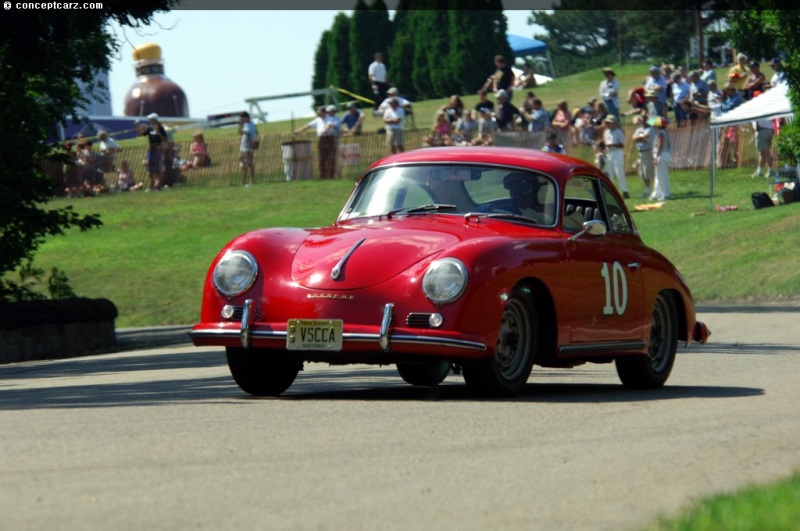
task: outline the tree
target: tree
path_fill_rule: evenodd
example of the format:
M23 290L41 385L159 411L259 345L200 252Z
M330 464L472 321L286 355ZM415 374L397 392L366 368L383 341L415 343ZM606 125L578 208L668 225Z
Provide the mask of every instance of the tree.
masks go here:
M351 70L350 51L349 45L350 35L350 18L344 13L338 13L334 19L333 25L330 31L330 36L328 40L328 56L329 60L326 77L326 86L333 86L338 88L351 89L349 75Z
M325 30L321 36L316 49L314 59L314 71L312 79L312 90L328 87L327 78L327 73L329 61L329 48L328 43L331 37L329 30ZM313 96L314 102L314 107L318 107L325 104L325 97L322 95Z
M108 22L114 20L124 27L139 27L150 22L154 13L168 10L178 0L157 0L149 3L149 8L132 9L130 2L112 0L104 2L104 9L86 10L6 10L0 18L0 93L4 101L0 108L0 142L4 148L0 160L0 301L15 299L15 284L7 275L31 260L47 236L62 234L72 226L84 230L101 225L97 215L80 215L70 207L48 208L46 203L57 194L56 182L43 171L42 161L53 152L47 141L55 136L56 126L66 118L74 118L80 105L87 102L78 89L77 80L94 87L95 71L109 69L109 59L119 48L120 44L109 32Z
M381 0L376 0L369 8L363 0L358 0L351 19L349 40L351 69L349 78L352 90L357 94L371 97L372 91L367 72L376 52L381 52L384 56L384 61L389 69L388 56L388 48L393 39L393 29L385 3Z

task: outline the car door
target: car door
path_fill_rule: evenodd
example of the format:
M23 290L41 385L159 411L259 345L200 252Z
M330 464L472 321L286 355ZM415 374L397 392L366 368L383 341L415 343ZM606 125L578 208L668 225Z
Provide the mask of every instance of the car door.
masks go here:
M641 266L640 245L633 232L633 226L625 208L621 205L616 195L608 189L606 184L594 177L573 176L565 187L565 197L581 196L584 208L584 220L601 220L606 224L607 232L603 235L584 234L565 244L570 278L572 316L570 324L570 345L581 351L615 351L641 348L643 344L642 310L644 293Z

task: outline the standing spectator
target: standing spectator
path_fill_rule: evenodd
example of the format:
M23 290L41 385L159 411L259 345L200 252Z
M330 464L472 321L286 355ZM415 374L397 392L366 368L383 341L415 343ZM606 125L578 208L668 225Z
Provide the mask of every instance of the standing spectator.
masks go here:
M480 116L487 112L491 115L494 111L495 107L493 102L487 99L487 93L485 90L481 89L478 93L479 100L476 104L474 108Z
M634 121L638 126L634 132L632 138L636 146L639 153L639 162L638 166L639 174L644 183L645 188L642 197L646 198L650 196L655 173L653 154L653 143L655 135L651 126L648 125L646 116L638 116Z
M389 109L386 110L383 116L383 120L386 127L386 142L389 147L392 154L398 153L404 151L404 129L403 131L405 113L403 108L399 105L399 101L395 98L391 98L389 104Z
M669 167L671 159L671 150L672 146L670 134L667 129L667 122L662 118L656 117L655 142L653 153L655 169L655 179L653 189L649 199L656 201L663 201L671 198L671 194L669 175Z
M754 178L762 176L762 167L763 169L763 176L766 178L775 176L772 167L773 160L771 152L771 145L773 137L772 121L769 119L763 119L752 122L755 133L755 141L758 154L758 165L756 171L753 175Z
M701 78L701 72L696 70L691 73L689 77L691 92L691 101L706 105L708 104L708 99L710 88L709 84Z
M241 113L239 121L240 147L240 163L243 173L243 185L248 188L254 181L255 172L254 169L254 155L255 143L257 139L257 130L254 123L251 120L249 113L245 111ZM248 182L248 175L251 177Z
M600 97L607 109L609 114L614 115L619 123L620 119L620 107L619 92L620 88L618 80L616 79L614 70L608 67L603 69L603 73L605 78L600 84L599 91Z
M114 171L115 158L122 150L121 146L112 138L108 136L107 132L103 130L98 133L98 139L100 140L99 149L100 159L99 163L103 172L109 172Z
M771 61L770 65L774 73L770 80L770 85L774 87L780 84L787 83L786 78L786 74L783 66L781 61L778 57L774 57Z
M607 169L606 171L607 161L607 149L604 141L600 140L594 143L594 165L602 171L607 175Z
M326 108L327 107L321 106L317 108L317 117L313 120L301 127L295 130L295 134L301 133L310 128L315 128L318 141L318 148L320 175L320 179L331 179L334 177L336 160L336 148L335 125L333 121L328 118Z
M743 91L750 73L746 65L747 61L747 56L740 52L737 56L737 64L730 68L728 75L728 83L733 84L738 91Z
M385 111L390 108L390 102L393 98L397 100L400 107L407 113L409 113L412 102L403 97L399 96L399 90L395 87L390 87L387 91L387 95L386 99L382 101L377 110L380 114L382 116Z
M362 133L363 122L365 118L365 114L359 110L354 102L352 102L347 105L347 111L341 119L342 124L348 128L344 131L344 135L348 136L361 135Z
M679 128L685 126L688 116L687 109L689 108L691 100L691 87L683 78L682 74L676 71L672 75L672 86L671 95L676 124Z
M654 65L650 67L650 77L647 78L644 84L645 95L649 91L654 91L656 95L656 110L658 114L663 117L666 117L668 108L667 104L668 90L667 81L665 77L658 66ZM668 64L665 70L668 70Z
M551 121L551 126L557 136L558 142L562 144L568 139L571 125L573 118L568 108L567 101L562 99L557 102L557 106L552 120Z
M168 140L165 128L160 124L158 114L152 113L146 117L149 119L149 125L138 123L137 130L140 136L147 135L148 141L148 149L146 157L146 163L148 175L148 189L160 190L162 185L163 175L165 170L162 147L166 144Z
M607 149L607 175L616 182L625 199L631 198L630 196L625 174L625 163L624 159L625 151L625 135L623 131L619 126L617 118L612 115L608 115L604 120L606 127L603 137L603 140Z
M705 59L702 64L702 69L700 77L704 82L709 83L717 80L716 73L711 62Z
M389 86L388 79L388 72L383 60L383 54L377 51L374 55L374 61L368 66L368 75L375 97L375 101L374 106L377 111L379 105L386 97Z
M756 95L755 92L762 93L767 83L765 75L760 71L760 63L756 61L753 61L750 66L750 75L748 76L743 88L745 101L751 99Z
M495 95L497 102L496 122L498 129L502 131L513 130L514 128L516 117L520 115L519 109L511 103L508 95L505 90L502 89L497 91Z
M513 90L515 83L515 77L513 71L510 66L506 64L505 58L501 55L496 55L494 59L496 70L494 74L490 75L481 90L487 91L490 87L496 93L501 90L505 91L509 102L513 99Z

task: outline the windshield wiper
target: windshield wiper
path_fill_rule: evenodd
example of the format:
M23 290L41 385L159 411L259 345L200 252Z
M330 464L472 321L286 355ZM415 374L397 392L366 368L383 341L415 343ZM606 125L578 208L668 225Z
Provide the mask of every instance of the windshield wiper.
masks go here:
M527 223L531 223L539 225L542 224L541 222L529 217L517 214L509 213L499 213L497 212L493 213L471 212L465 215L465 219L474 218L488 218L505 219L513 221L517 221Z
M429 204L415 207L409 207L392 210L384 214L388 219L397 214L408 214L428 212L447 210L454 210L458 208L456 205L448 204Z

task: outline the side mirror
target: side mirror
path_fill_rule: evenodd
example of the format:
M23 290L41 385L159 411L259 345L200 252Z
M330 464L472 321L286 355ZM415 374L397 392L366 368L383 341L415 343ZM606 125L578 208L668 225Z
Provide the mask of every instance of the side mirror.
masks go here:
M587 234L598 237L604 235L607 231L607 226L603 221L599 220L591 220L585 222L582 227L582 230L569 238L568 241L575 241L584 234Z

